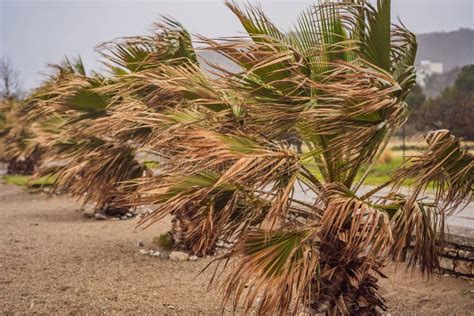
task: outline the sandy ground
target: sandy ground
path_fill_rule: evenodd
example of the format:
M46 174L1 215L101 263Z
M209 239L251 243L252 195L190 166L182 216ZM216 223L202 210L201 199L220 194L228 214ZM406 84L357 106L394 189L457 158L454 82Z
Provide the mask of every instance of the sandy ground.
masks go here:
M165 222L143 231L134 232L135 219L123 221L99 221L84 218L77 202L67 197L50 197L44 194L28 194L20 188L9 185L0 184L0 314L103 314L207 315L219 313L220 309L218 291L206 289L211 270L198 274L208 263L210 259L201 259L197 261L178 262L142 255L137 246L137 241L144 241L147 247L153 237L167 230L168 226ZM443 276L427 281L407 272L401 267L396 271L391 267L386 271L392 280L382 280L382 289L388 301L390 314L444 315L449 314L466 315L474 312L474 285L469 281Z

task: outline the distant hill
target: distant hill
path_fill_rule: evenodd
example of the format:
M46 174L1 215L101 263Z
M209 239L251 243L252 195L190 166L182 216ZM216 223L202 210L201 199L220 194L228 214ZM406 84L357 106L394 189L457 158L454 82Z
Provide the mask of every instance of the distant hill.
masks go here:
M468 29L458 29L460 30L449 32L437 32L417 35L418 42L419 46L416 61L416 65L422 60L429 60L433 62L441 62L444 66L444 72L448 72L455 68L470 64L474 64L474 30Z

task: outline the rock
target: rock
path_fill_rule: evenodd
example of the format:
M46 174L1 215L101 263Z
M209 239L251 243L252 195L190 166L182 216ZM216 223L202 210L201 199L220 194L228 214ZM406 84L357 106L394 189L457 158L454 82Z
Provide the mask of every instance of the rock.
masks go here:
M130 212L128 212L124 215L129 218L133 218L134 216L135 215Z
M172 251L169 256L170 259L176 261L185 261L189 260L190 255L186 253L181 251Z
M301 216L299 216L296 218L296 222L297 221L300 223L305 224L307 223L307 219Z
M84 212L83 215L83 217L88 218L94 218L94 213Z
M199 258L195 255L192 256L188 258L190 259L188 260L193 261L197 261L198 259Z
M150 206L139 206L135 208L135 213L141 215L146 214L144 215L152 213L154 210L155 209Z
M157 257L161 257L161 253L158 251L153 251L155 252L150 252L150 255L153 256Z
M453 260L443 257L442 257L440 261L440 267L443 269L453 271L454 269L454 267Z
M446 251L444 251L446 255L453 257L456 257L458 255L458 251L456 249L448 248L446 249L444 250Z
M458 253L460 257L465 258L469 260L474 260L474 253L466 250L459 250Z
M144 255L148 255L150 253L145 249L140 249L139 252Z
M472 262L465 261L461 260L458 260L456 263L455 272L460 273L466 275L471 275L472 273Z
M108 206L104 211L107 215L112 216L125 216L128 211L128 208L124 207L120 207Z
M144 247L144 242L142 241L138 241L137 243L137 247L142 248Z
M101 213L95 213L94 216L95 219L98 220L106 220L108 218L105 214Z
M119 218L122 220L126 220L129 218L125 215L124 215Z

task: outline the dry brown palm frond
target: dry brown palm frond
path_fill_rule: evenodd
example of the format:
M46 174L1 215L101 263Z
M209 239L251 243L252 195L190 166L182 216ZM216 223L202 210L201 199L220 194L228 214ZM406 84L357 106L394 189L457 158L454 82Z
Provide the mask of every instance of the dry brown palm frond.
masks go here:
M473 193L474 175L474 157L468 151L462 148L459 140L447 130L439 130L428 133L425 137L428 147L423 154L412 157L405 166L400 169L394 177L394 182L397 184L395 189L402 184L405 179L413 179L415 184L411 200L414 201L428 189L432 187L435 192L434 203L440 207L440 211L449 214L459 206L464 203L468 203Z
M321 227L321 236L329 243L336 243L340 241L344 242L347 246L348 251L347 255L351 257L358 253L366 253L367 258L369 265L371 259L378 258L383 258L388 252L388 245L392 242L392 238L389 219L386 213L375 208L367 201L361 200L346 188L339 184L327 184L323 190L323 198L327 205L320 223Z
M266 218L274 223L281 221L290 209L291 198L298 171L298 161L293 153L270 143L263 143L242 135L223 134L194 128L175 131L172 137L180 140L174 147L175 156L161 166L161 176L141 180L138 185L140 196L138 203L156 204L159 206L156 211L143 219L139 225L148 226L168 214L175 214L179 220L186 220L189 224L186 242L193 251L205 252L210 249L203 249L200 245L211 245L219 238L235 238L235 232L240 229L237 234L245 233L245 227L259 223ZM259 194L254 193L257 188L264 189ZM213 227L212 231L205 231L209 227Z
M108 143L104 143L99 140L91 140L89 144L86 142L76 148L71 153L63 154L60 157L67 160L67 165L59 170L56 186L59 188L66 188L68 192L77 197L84 197L84 204L88 201L95 201L100 209L112 203L125 203L119 199L121 182L127 181L142 176L143 170L139 163L134 159L134 152L131 148L121 145L116 145ZM129 190L126 194L130 194Z
M256 229L250 231L226 258L241 256L239 263L233 270L223 284L224 296L224 304L231 302L235 310L239 303L243 303L246 314L252 309L256 306L258 315L271 314L285 315L288 311L295 315L300 304L309 306L312 296L321 291L315 274L319 269L319 254L316 244L315 237L311 229L283 229L268 231Z
M439 267L439 254L443 247L445 227L445 214L436 204L420 200L413 201L411 197L406 197L399 194L391 194L380 201L387 211L391 216L391 222L393 237L393 243L390 250L391 256L395 260L408 262L408 265L414 267L419 266L421 272L431 274Z
M96 89L97 92L115 95L115 99L138 99L142 103L146 104L150 108L159 112L173 108L179 107L184 103L191 101L206 107L218 109L225 105L220 87L216 80L210 78L202 72L198 66L194 64L171 65L167 64L163 64L158 67L143 70L139 72L127 74L122 76L112 84L109 84Z
M394 183L390 193L379 201L389 213L392 218L392 229L394 237L391 253L394 259L406 261L412 266L419 265L422 272L432 273L439 265L438 256L443 245L445 229L445 218L461 206L469 202L473 192L474 174L474 158L467 150L462 149L458 140L446 130L431 132L424 137L429 147L422 153L413 157L403 166L396 173L390 181L368 193L363 197L369 197L386 185ZM405 180L412 179L414 183L414 187L408 196L397 193ZM435 197L431 200L424 197L432 187Z
M177 65L185 63L193 63L197 64L197 58L192 46L191 36L180 23L169 18L162 16L160 21L153 25L153 33L148 36L139 36L120 38L102 44L97 47L98 52L105 58L104 63L110 70L114 74L120 76L132 72L137 72L158 67L165 63L173 64Z
M172 130L172 135L162 137L163 146L176 140L174 151L178 154L170 160L163 170L168 174L194 175L209 171L220 173L219 180L215 183L216 187L222 183L238 183L242 184L253 183L253 185L262 187L270 184L282 175L273 172L285 170L290 174L298 170L298 160L294 153L270 143L266 143L242 134L225 134L203 129L189 128L184 128L180 130ZM255 174L266 172L256 178Z

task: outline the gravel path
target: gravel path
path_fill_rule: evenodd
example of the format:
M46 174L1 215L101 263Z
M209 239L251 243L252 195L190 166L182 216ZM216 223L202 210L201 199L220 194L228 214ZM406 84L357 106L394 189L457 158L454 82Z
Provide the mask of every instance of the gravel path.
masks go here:
M144 241L147 247L153 237L168 230L168 222L160 223L144 231L134 232L135 219L123 221L99 221L84 218L77 202L67 197L50 197L44 194L29 194L20 188L0 183L0 314L111 314L204 315L220 314L218 292L206 288L212 270L199 274L211 259L201 259L197 261L176 262L140 254L137 241ZM470 282L450 277L436 277L429 281L422 280L417 276L411 277L401 266L397 271L392 267L386 271L390 277L395 277L395 281L382 280L382 289L388 300L391 314L414 312L425 315L442 314L468 314L474 310L474 286Z

